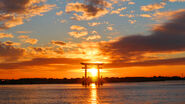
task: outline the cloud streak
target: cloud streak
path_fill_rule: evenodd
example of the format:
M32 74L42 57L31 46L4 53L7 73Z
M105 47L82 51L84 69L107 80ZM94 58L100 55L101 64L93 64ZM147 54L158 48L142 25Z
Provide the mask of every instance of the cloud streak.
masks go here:
M28 37L30 36L23 35L21 35L17 38L22 39L20 40L26 43L32 44L32 45L37 43L39 41L36 39Z
M67 66L71 66L71 64L73 65L77 65L81 64L79 63L86 60L83 59L77 58L34 58L34 59L27 61L18 62L14 63L0 63L0 69L22 69L30 67L39 66L43 66L54 67L58 65L64 68Z
M137 67L150 66L154 66L169 65L185 65L185 58L183 57L184 58L179 58L167 59L153 60L144 61L140 62L134 62L126 63L128 62L124 63L126 62L121 62L113 63L105 64L105 68L114 68L129 67Z
M12 38L15 37L11 34L7 33L0 33L0 38Z
M144 11L150 11L157 10L163 8L165 8L163 7L167 4L164 2L160 2L162 3L157 3L143 6L141 6L141 10Z

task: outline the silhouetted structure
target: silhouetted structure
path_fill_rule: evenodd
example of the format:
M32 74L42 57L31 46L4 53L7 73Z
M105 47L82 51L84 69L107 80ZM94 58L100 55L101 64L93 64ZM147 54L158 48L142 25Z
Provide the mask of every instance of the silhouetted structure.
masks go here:
M85 69L85 77L83 77L82 85L90 85L88 84L92 83L92 79L91 81L89 77L87 79L87 74L88 66L91 65L96 65L97 67L97 71L98 69L97 74L98 72L98 77L96 81L95 82L96 85L103 85L103 80L101 75L101 79L100 76L100 69L102 69L102 67L103 63L80 63L83 65L82 69Z
M79 83L78 84L82 83L84 79L80 78L73 78L69 79L65 78L61 79L57 79L49 78L50 79L44 78L26 78L22 79L0 79L0 85L11 84L75 84ZM141 82L158 81L162 81L179 80L185 80L185 77L182 78L177 76L169 77L165 77L161 76L155 77L156 76L152 77L121 77L123 78L115 77L106 77L102 79L104 82L105 83L111 83L128 82ZM89 80L90 81L91 81L90 77Z

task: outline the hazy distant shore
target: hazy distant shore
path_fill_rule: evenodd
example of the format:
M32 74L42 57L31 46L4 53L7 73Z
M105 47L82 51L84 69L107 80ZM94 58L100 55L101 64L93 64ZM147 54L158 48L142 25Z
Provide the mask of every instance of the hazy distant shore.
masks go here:
M0 79L0 85L18 84L74 84L81 83L83 79L81 78L73 78L69 79L65 78L61 79L45 78L23 78L21 79ZM153 76L155 77L121 77L123 78L115 77L107 77L103 78L105 84L106 83L111 83L128 82L143 82L158 81L162 81L179 80L185 80L185 77L182 78L182 77L175 76L171 77L165 77L161 76L157 77Z

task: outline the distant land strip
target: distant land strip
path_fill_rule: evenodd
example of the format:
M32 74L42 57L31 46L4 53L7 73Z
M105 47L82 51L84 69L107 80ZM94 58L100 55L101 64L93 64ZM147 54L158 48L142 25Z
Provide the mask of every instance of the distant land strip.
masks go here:
M69 78L71 79L65 78L61 79L47 78L23 78L21 79L0 79L0 85L17 84L75 84L82 83L83 79L81 78ZM180 77L176 76L170 77L157 76L159 77L153 76L155 77L107 77L103 78L104 83L112 83L129 82L143 82L158 81L162 81L179 80L185 80L185 77Z

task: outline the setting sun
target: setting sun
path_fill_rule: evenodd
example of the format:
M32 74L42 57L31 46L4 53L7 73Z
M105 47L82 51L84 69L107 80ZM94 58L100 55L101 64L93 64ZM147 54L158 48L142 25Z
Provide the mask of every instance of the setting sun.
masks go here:
M96 77L98 72L96 68L93 68L88 70L90 72L91 76L93 76L94 77L95 75Z

